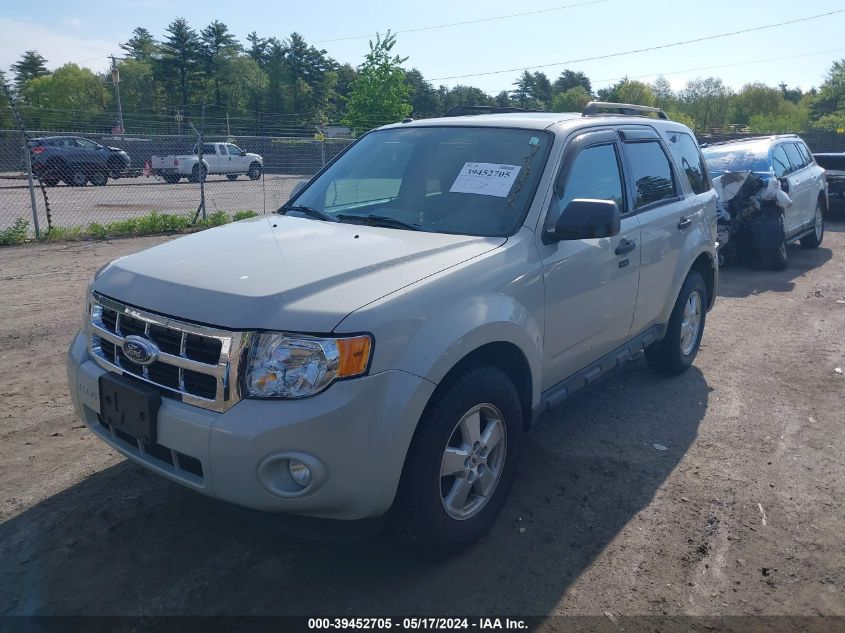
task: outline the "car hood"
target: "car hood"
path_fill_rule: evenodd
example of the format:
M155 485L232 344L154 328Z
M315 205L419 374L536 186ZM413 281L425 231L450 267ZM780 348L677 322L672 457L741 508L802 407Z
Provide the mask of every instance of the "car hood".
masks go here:
M504 244L507 238L482 238L336 223L284 216L273 215L254 218L190 235L117 260L98 272L92 289L120 301L169 316L235 330L266 329L328 334L349 313L390 293Z
M245 156L261 160L262 158L262 156L258 154L254 153L246 153Z

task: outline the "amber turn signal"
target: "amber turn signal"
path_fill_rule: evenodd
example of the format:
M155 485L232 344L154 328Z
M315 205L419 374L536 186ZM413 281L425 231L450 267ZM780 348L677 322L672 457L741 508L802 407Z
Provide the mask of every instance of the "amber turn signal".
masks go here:
M372 345L371 338L365 335L348 338L341 338L337 339L338 356L337 378L356 376L366 372L369 362Z

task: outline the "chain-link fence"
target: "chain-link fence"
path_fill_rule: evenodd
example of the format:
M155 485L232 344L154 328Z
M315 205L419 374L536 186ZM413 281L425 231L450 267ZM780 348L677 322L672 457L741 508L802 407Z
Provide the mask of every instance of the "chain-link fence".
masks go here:
M348 139L320 139L257 136L207 137L196 134L159 136L27 131L27 141L19 130L0 130L0 231L27 222L30 235L38 226L41 234L81 229L93 234L123 232L119 224L109 231L109 225L149 216L178 215L177 225L213 217L272 212L284 203L297 182L312 175L352 141Z

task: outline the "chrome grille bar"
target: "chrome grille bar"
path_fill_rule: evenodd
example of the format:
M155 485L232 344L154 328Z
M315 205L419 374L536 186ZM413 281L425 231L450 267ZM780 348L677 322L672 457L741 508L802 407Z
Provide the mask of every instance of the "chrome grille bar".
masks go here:
M103 368L119 374L125 374L152 384L186 403L206 409L224 412L240 400L239 368L244 361L250 341L250 333L229 331L182 321L136 308L93 292L89 298L88 342L89 354ZM155 326L159 332L163 329L179 340L178 355L160 351L156 361L150 365L143 365L138 373L121 361L121 350L126 335L122 326L125 319L143 322L143 333L146 338L154 340L156 335L150 331ZM220 353L216 363L203 362L190 357L188 351L188 336L217 340L220 344ZM208 397L192 391L186 380L186 372L214 379L214 397ZM175 385L162 384L154 379L152 369L160 364L175 368L178 377ZM103 320L104 309L116 313L114 331L110 330ZM115 347L112 358L103 350L103 341ZM138 332L139 325L129 330ZM197 385L197 379L193 378L193 386Z

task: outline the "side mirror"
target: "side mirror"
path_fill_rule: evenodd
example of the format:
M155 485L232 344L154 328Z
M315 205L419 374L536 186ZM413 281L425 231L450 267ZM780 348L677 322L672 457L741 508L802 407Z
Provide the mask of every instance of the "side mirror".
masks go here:
M783 177L779 179L780 187L784 192L788 194L789 192L789 182L788 178L784 177Z
M554 228L544 233L543 241L548 244L560 241L600 238L615 236L620 232L620 211L615 201L609 200L587 199L574 199L565 208L558 219Z
M306 185L308 181L304 180L299 180L294 186L288 198L289 201L294 198Z

